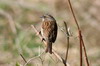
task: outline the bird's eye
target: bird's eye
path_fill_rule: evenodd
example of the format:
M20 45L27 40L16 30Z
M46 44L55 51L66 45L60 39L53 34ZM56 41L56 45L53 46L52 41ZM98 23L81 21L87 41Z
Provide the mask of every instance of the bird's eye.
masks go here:
M46 18L46 16L43 17Z
M42 15L44 16L39 17L42 18L46 18L46 16Z

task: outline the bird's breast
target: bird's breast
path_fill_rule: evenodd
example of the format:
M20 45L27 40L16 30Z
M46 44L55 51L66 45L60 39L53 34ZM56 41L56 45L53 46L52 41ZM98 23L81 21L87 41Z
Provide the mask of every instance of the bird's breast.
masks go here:
M51 23L53 22L49 21L47 22L43 22L42 27L43 29L50 28L51 28L53 24Z

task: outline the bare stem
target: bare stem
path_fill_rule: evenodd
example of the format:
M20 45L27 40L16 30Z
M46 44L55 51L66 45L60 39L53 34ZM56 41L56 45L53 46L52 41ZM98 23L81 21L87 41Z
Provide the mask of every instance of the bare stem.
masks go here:
M78 29L79 38L80 42L80 66L82 66L82 45L84 50L85 55L85 59L87 64L87 66L89 66L89 63L86 51L83 39L82 34L80 28L78 24L78 22L76 18L71 4L70 0L68 0L68 5L69 3L70 10L73 16L73 17Z
M81 43L82 41L83 49L85 54L85 58L87 63L87 66L89 66L89 63L87 54L84 42L82 39Z
M20 55L25 62L26 64L27 62L23 55L21 53Z
M68 0L68 5L69 3L70 10L72 14L74 19L77 26L78 30L80 30L80 28L78 24L78 22L74 13L70 0Z
M28 63L33 60L37 58L39 58L39 56L35 56L37 57L30 58L23 66L27 66Z
M68 36L67 39L67 46L66 51L65 62L67 61L69 48L69 36L68 27L66 22L64 22L65 27L67 36Z
M80 66L82 66L83 59L82 58L82 44L81 39L82 41L81 36L82 38L81 34L81 30L79 33L79 36L80 40L79 38L80 44Z

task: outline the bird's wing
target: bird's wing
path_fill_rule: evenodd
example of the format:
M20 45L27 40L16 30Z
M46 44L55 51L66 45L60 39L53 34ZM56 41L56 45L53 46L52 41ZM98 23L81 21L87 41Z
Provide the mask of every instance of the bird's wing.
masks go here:
M45 40L49 40L51 42L55 42L57 35L57 28L58 30L56 22L52 22L50 21L48 22L43 22L42 26L43 32L43 36Z

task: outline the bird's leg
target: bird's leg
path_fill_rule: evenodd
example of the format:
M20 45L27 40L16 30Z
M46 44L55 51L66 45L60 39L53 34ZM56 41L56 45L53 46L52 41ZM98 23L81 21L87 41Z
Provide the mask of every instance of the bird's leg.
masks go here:
M41 42L42 40L42 42L46 40L42 37Z
M41 35L42 38L41 39L42 42L46 40L42 37L41 31L39 31L39 33L38 31L36 35Z

